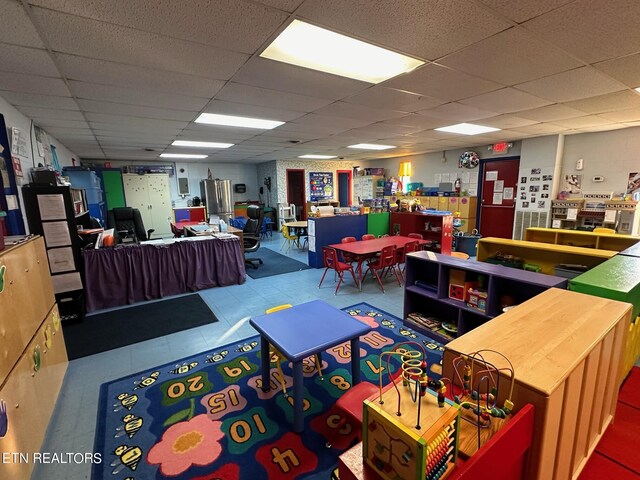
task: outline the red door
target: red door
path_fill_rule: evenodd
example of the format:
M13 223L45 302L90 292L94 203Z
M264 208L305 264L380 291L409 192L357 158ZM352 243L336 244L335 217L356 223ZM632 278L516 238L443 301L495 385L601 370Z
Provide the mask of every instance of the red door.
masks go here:
M518 193L519 158L513 159L489 161L483 162L482 192L479 227L480 233L485 237L512 238L515 209L515 198Z

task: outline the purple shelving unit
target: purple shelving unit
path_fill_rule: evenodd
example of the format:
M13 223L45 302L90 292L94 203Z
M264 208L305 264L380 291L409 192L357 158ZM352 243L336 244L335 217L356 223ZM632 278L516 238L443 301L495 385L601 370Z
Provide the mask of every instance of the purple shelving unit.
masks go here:
M456 336L462 335L502 313L501 297L509 296L516 304L520 304L550 288L566 288L568 280L565 278L516 269L498 265L466 260L440 254L433 254L436 258L429 258L429 252L415 252L407 256L406 265L404 303L404 325L442 343L446 343ZM468 281L483 280L487 292L486 311L481 311L460 300L449 298L449 278L452 270L464 271ZM417 313L430 317L436 317L443 321L457 326L457 333L440 332L432 330L408 318L408 313Z

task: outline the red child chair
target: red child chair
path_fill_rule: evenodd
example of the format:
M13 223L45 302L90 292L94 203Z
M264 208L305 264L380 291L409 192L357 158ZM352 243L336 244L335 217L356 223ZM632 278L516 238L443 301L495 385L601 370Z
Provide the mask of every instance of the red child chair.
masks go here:
M377 281L383 293L385 292L380 276L378 272L388 270L393 271L394 274L400 287L402 284L397 270L396 259L396 249L395 245L388 245L390 246L383 247L378 258L370 262L364 276L365 277L370 270Z
M356 280L355 273L353 269L353 265L339 261L337 252L334 248L325 246L323 249L323 258L325 269L318 287L320 288L328 270L333 269L337 274L339 278L338 284L334 293L336 296L343 279L344 271L349 271L353 277L355 285L358 286L358 281Z
M371 234L365 234L362 236L362 240L371 240L376 238L375 235Z
M336 401L335 406L338 410L341 416L339 423L335 427L336 435L341 429L348 421L355 431L361 432L363 417L363 401L370 398L375 394L379 394L379 388L374 384L367 382L361 382L350 388ZM326 447L331 449L331 439L327 440ZM361 433L358 433L358 437L361 438Z
M419 241L413 241L405 244L404 247L396 250L396 265L400 273L401 278L402 278L404 282L404 277L406 258L406 254L418 251L419 245ZM402 265L402 269L400 269L400 265Z

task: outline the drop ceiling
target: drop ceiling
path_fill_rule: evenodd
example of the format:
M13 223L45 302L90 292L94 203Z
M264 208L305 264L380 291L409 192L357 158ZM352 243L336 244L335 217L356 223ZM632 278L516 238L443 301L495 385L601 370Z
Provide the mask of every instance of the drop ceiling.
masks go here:
M544 135L604 131L640 125L640 94L633 90L640 84L640 3L635 0L448 0L192 0L186 3L173 0L0 0L0 95L83 159L148 161L157 159L160 153L208 153L207 162L259 163L307 154L333 155L359 161L478 145L479 139L434 130L455 123L470 122L503 129L490 135L497 140L514 140ZM423 67L376 85L260 58L259 54L295 18L426 61ZM286 122L269 131L197 124L193 121L203 112L256 117ZM174 139L234 143L233 147L224 150L171 147ZM345 148L356 143L386 143L398 148L384 151L362 151Z

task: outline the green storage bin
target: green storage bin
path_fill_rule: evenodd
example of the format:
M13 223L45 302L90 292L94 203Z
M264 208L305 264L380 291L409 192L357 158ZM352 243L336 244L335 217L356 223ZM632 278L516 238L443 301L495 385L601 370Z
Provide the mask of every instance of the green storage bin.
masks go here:
M569 281L569 289L578 292L633 304L632 319L636 318L640 313L640 258L617 255Z
M389 212L383 212L381 213L373 213L367 214L367 233L375 235L377 237L382 235L389 234L389 228L390 216Z

